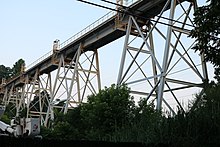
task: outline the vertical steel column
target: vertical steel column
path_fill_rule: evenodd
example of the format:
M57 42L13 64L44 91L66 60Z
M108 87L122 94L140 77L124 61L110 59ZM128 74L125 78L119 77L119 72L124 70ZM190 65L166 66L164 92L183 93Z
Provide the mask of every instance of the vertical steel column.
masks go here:
M93 52L95 52L96 64L97 78L98 86L98 90L101 90L101 82L100 73L99 60L98 50L97 49Z
M70 85L69 92L67 96L67 98L64 110L64 114L66 114L68 109L68 106L71 96L73 86L75 79L74 81L76 74L77 69L78 71L79 56L80 58L82 48L82 44L80 44L76 54L77 54L76 57L75 65L74 70L73 77L72 75L72 80Z
M154 61L152 57L151 62L152 62L153 76L155 76L154 81L154 87L158 81L158 77L156 77L157 75L157 70L155 60ZM150 48L152 51L152 53L155 57L154 44L152 31L150 32L149 33L150 47L152 48ZM149 30L153 29L152 28L150 24L149 26Z
M46 127L47 127L49 119L49 115L51 115L51 119L53 122L54 118L53 105L51 100L53 96L52 90L52 86L51 73L48 73L48 83L46 84L49 84L49 94L51 99L50 99L47 110L44 123L43 125Z
M21 97L21 99L18 105L16 113L16 117L18 117L20 114L21 108L23 103L24 106L25 102L25 92L26 88L25 90L26 84L27 83L25 83L22 88Z
M71 79L75 81L77 81L76 85L77 84L77 95L78 95L78 102L80 102L81 101L80 82L79 81L80 79L79 79L79 71L78 71L78 67L77 67L77 70L74 70L74 73L75 73L75 79ZM70 90L73 91L70 89ZM84 92L83 95L84 95ZM79 64L79 63L77 65ZM75 69L75 68L74 69ZM86 88L86 87L85 87Z
M15 94L16 96L15 101L16 115L19 110L19 105L21 100L21 96L20 93L21 95L20 91L20 87L16 87L15 91L16 93Z
M53 122L54 118L53 103L54 99L55 99L57 83L59 78L60 70L61 69L63 56L61 54L61 57L59 61L57 72L55 78L55 80L52 86L51 73L49 73L48 78L49 78L50 90L50 94L51 98L49 102L48 108L46 113L44 125L46 127L48 125L49 119L50 118Z
M3 99L3 103L6 107L7 103L8 91L8 87L6 87L5 90Z
M32 87L29 98L27 96L27 112L26 117L28 118L30 114L29 115L30 111L29 113L30 109L30 104L32 96L34 92L35 87L39 74L38 70L36 70L35 73L34 77L34 81L32 81L34 82L30 81L30 84Z
M9 95L6 105L8 105L9 104L11 99L12 99L14 87L14 85L13 83L10 89Z
M123 50L122 54L120 67L119 70L118 78L117 83L118 85L121 84L122 80L121 82L122 79L122 77L125 61L127 49L129 38L129 36L131 31L132 21L130 16L129 18L127 27L126 34L124 44Z
M157 110L161 110L162 104L163 94L166 77L167 71L168 66L167 68L167 66L169 54L170 45L171 41L172 27L173 20L174 16L174 12L176 4L176 0L172 0L171 3L170 14L169 19L169 23L167 24L169 24L167 32L166 42L165 47L163 63L161 76L160 79L160 83L158 91L157 102L156 110L157 108Z

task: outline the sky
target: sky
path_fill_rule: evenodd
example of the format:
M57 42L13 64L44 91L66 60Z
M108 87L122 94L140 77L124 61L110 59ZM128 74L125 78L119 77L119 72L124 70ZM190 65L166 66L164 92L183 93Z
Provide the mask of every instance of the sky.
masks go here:
M73 0L5 0L0 0L0 52L0 64L10 67L20 58L24 59L27 66L33 62L51 50L52 50L52 44L54 40L58 39L63 42L90 24L108 12L109 10L104 9L93 6ZM115 82L116 81L123 44L123 38L109 44L105 46L99 51L101 68L101 74L106 75L102 77L102 81L106 82L105 81L110 78L115 78ZM206 0L198 0L198 5L203 5ZM105 65L112 65L115 67L105 70ZM109 6L105 3L101 3L100 0L92 0L95 2ZM115 60L108 59L109 56L114 56ZM110 71L113 74L109 74Z
M59 0L6 0L8 1L0 0L0 20L1 18L0 29L1 34L0 37L0 48L1 52L0 59L0 64L3 64L7 66L12 66L18 59L23 58L26 62L28 64L32 62L38 58L52 49L52 43L55 39L59 39L62 42L69 38L106 13L108 12L103 9L95 8L91 6L78 2L75 0L67 0L63 1Z

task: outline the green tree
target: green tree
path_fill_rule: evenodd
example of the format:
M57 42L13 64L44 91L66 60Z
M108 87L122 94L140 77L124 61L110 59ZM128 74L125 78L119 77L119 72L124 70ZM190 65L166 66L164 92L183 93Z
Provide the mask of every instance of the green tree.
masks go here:
M12 75L15 76L19 75L21 73L22 69L25 65L25 61L22 59L20 59L13 65L12 70Z
M23 59L19 59L13 66L12 68L4 66L5 65L0 65L0 83L1 83L3 78L6 79L8 79L12 77L13 76L19 75L21 72L22 66L26 65L25 64L25 61Z
M44 131L46 134L41 135L49 137L57 138L65 136L66 139L70 138L74 139L99 140L109 140L114 133L118 131L132 120L134 116L135 104L133 98L129 93L129 89L124 85L120 86L112 85L111 87L100 90L98 94L92 95L88 97L88 101L86 104L82 104L72 110L68 111L68 112L65 116L57 111L54 123L52 127L52 132L48 132L48 130ZM68 129L68 135L65 135Z
M194 15L195 15L195 17L194 21L196 25L195 29L191 32L191 37L196 38L197 43L194 47L194 49L200 51L200 53L204 53L205 59L213 64L215 68L215 77L220 83L220 77L219 79L220 73L220 24L220 0L207 0L208 4L205 6L199 7L196 11Z
M148 102L146 99L142 98L141 99L135 109L133 115L134 117L129 120L124 126L118 129L118 131L114 132L112 136L110 141L114 141L127 142L125 141L134 142L143 142L148 144L153 143L155 144L160 142L159 141L160 135L163 139L164 136L161 136L162 127L160 127L160 123L163 121L163 117L161 113L155 110L155 106L153 102Z
M206 61L208 61L212 63L215 69L215 78L218 83L212 82L205 86L203 90L198 94L187 116L184 118L186 122L184 125L188 124L188 128L186 132L188 132L188 136L190 136L197 139L197 141L201 140L211 142L218 142L220 134L220 99L219 95L220 87L220 0L207 0L207 5L198 8L195 13L195 17L194 21L196 25L195 29L191 33L191 37L196 38L197 43L194 47L195 51L200 51L200 53L204 53Z
M3 78L8 79L10 76L11 78L12 72L12 71L10 67L5 67L4 65L0 65L0 81L1 79L0 83L1 82Z
M113 85L111 87L101 90L98 94L89 96L88 99L88 103L82 106L81 114L83 119L87 124L87 126L86 124L87 130L86 135L87 133L88 138L92 139L107 138L110 136L116 131L125 125L130 121L133 116L133 111L135 107L134 101L132 96L130 96L128 87L124 85L119 86Z
M4 113L1 118L0 120L4 121L5 123L10 124L10 119L11 121L12 117L13 119L16 113L16 109L14 104L10 103L6 106Z

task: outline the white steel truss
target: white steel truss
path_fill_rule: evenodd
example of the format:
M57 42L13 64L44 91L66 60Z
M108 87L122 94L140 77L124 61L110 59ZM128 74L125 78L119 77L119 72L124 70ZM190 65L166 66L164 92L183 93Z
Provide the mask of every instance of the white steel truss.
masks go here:
M177 0L168 0L159 14L154 18L146 18L124 14L119 13L115 18L115 27L126 32L119 71L117 84L126 84L131 88L131 92L135 95L140 95L148 100L154 100L157 109L168 108L174 115L176 111L174 106L178 106L181 110L185 111L183 104L185 100L180 98L184 95L193 96L189 94L195 94L199 88L201 88L203 82L208 80L206 65L203 55L198 56L191 48L195 43L188 36L191 30L194 26L192 19L193 10L195 9L197 3L189 2L185 2L181 3ZM5 105L11 104L11 108L17 117L22 113L25 113L25 117L41 117L41 125L47 126L50 124L50 120L54 120L55 110L66 114L68 110L86 101L86 97L91 94L96 94L101 88L101 84L98 53L97 49L90 51L84 51L82 42L78 47L71 57L67 56L65 53L59 52L58 48L54 47L51 64L57 68L56 70L42 74L40 68L30 75L26 74L22 76L21 83L19 86L13 84L5 87L3 101Z
M99 67L98 51L96 50L84 52L81 44L77 51L74 55L72 59L66 59L65 55L61 54L60 58L55 58L52 62L54 66L57 66L57 70L50 72L47 74L40 74L40 70L36 70L33 76L26 75L23 80L23 85L15 87L13 83L11 87L6 87L4 96L3 101L5 105L11 104L11 108L15 114L13 115L19 117L21 113L25 113L25 117L40 117L41 121L41 125L48 126L49 124L49 120L54 120L54 109L56 109L60 112L65 113L70 109L86 101L86 97L92 94L96 94L101 88L100 74Z
M181 3L177 0L168 0L159 15L153 19L146 18L146 22L144 25L140 22L138 17L130 15L127 20L126 29L126 33L118 77L117 84L125 83L130 87L132 93L144 96L148 99L156 100L156 109L161 110L163 106L169 109L174 115L175 113L174 107L177 106L184 111L184 106L181 104L188 102L179 99L180 95L198 92L198 88L201 88L204 81L208 80L206 65L203 55L198 56L191 48L192 48L195 42L192 42L192 39L188 37L190 31L194 26L192 19L193 10L195 9L196 4L187 2ZM126 20L121 19L122 27ZM194 91L189 90L187 91L183 91L188 88L193 89L194 87ZM173 105L170 103L176 103Z

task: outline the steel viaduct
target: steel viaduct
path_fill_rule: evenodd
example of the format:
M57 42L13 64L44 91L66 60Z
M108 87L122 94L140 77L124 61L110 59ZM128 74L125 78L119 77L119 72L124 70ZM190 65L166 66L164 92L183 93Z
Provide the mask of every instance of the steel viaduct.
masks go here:
M190 55L190 49L193 45L193 41L189 42L186 39L192 40L184 36L188 36L191 29L195 27L192 20L192 14L197 5L195 0L135 0L127 2L130 4L123 7L118 5L117 10L110 12L86 28L64 42L59 44L59 40L54 41L53 50L48 53L29 66L18 76L2 82L0 89L1 95L1 100L4 105L10 105L15 111L17 117L25 108L27 117L41 117L41 124L47 126L50 119L54 119L54 114L53 110L56 108L65 113L74 106L85 101L86 95L97 93L101 86L99 63L98 49L105 45L125 36L124 46L120 63L117 84L127 83L131 88L131 93L144 96L148 99L154 100L156 104L156 109L161 109L165 107L173 113L176 113L166 98L170 96L179 108L184 109L175 92L191 88L201 88L203 81L208 80L206 65L203 59L203 55ZM190 69L190 75L185 79L178 76L172 76L173 74L185 71ZM140 83L146 83L142 88L132 89L132 84ZM180 63L184 66L182 70L174 71L175 67ZM199 57L199 64L195 63L193 56ZM157 47L158 41L163 47ZM123 1L118 1L118 4L123 5ZM139 76L134 76L136 72L139 72ZM197 78L190 79L193 74ZM163 26L165 33L159 27ZM136 38L139 41L135 42Z

